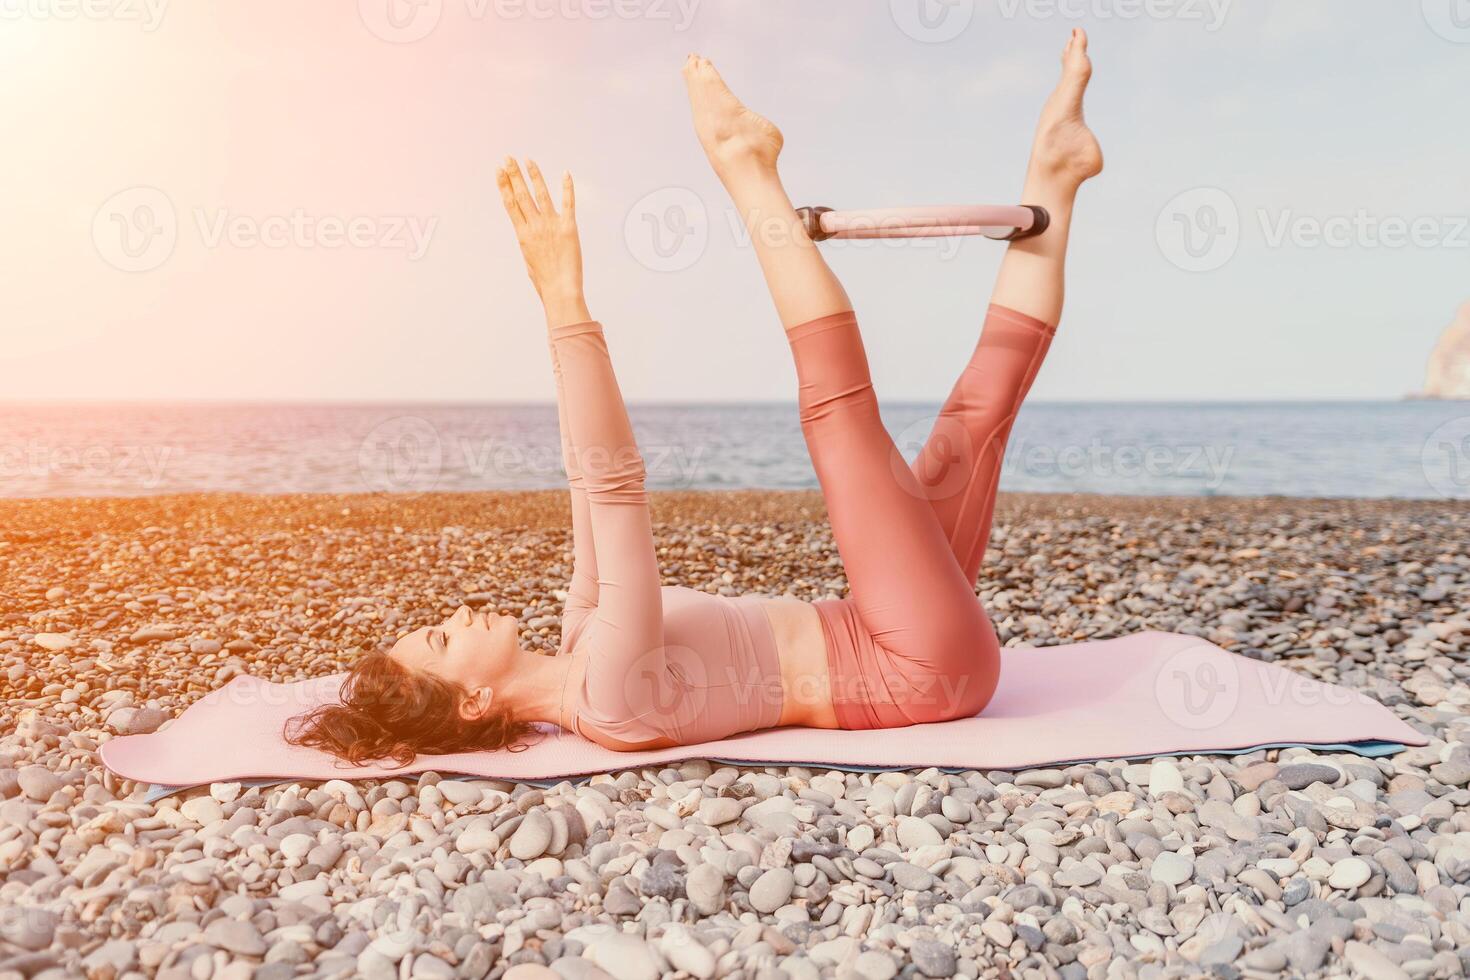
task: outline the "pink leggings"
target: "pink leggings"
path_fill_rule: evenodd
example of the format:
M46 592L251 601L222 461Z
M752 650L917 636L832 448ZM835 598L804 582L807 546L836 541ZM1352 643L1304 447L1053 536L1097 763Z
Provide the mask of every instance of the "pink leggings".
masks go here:
M989 537L1005 444L1017 412L1041 364L1056 327L992 303L976 349L940 413L927 442L910 468L883 426L855 316L850 310L802 324L786 331L798 370L801 425L828 508L830 524L848 577L850 598L815 603L823 627L837 720L846 729L894 727L976 715L992 697L999 678L999 641L976 595L975 582Z

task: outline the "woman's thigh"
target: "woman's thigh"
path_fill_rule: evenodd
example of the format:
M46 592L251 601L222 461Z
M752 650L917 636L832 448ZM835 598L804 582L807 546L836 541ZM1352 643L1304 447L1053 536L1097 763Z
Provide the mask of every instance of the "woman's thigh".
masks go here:
M787 332L797 362L802 427L826 503L833 534L847 574L851 601L871 642L904 676L933 677L988 671L983 652L993 634L927 496L882 423L854 315L846 313L801 325ZM881 671L883 665L869 649L865 672Z

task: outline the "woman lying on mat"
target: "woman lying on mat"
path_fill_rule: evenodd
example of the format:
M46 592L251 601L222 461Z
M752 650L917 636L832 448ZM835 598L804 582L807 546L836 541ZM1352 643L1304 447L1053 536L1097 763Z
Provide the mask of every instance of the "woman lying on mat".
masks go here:
M812 602L759 595L728 597L661 585L645 489L645 472L599 325L585 305L572 179L564 176L558 207L534 162L526 178L513 160L498 174L499 189L547 317L572 507L574 569L562 621L561 656L548 657L519 648L517 618L461 609L442 623L409 633L389 651L365 656L344 680L342 701L297 718L289 737L357 762L503 747L520 741L532 722L551 722L615 750L697 743L776 726L879 728L948 720L981 712L997 687L998 639L976 596L975 582L989 535L1004 447L1013 419L1041 364L1062 309L1064 257L1075 193L1103 165L1099 146L1083 121L1082 102L1090 71L1085 34L1075 31L1063 55L1061 80L1041 113L1022 200L1046 207L1052 221L1045 233L1009 245L975 352L956 383L928 442L910 468L881 424L859 331L848 297L807 234L777 175L780 131L738 102L709 61L691 55L684 69L697 134L716 172L748 225L797 367L801 423L849 582L850 599Z

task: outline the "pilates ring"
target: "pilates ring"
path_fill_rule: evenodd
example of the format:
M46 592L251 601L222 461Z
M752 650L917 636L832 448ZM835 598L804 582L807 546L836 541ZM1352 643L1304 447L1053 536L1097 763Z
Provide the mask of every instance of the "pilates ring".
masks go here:
M839 211L826 207L803 207L796 210L809 237L815 242L837 239L864 239L942 237L977 235L1001 241L1011 241L1041 235L1050 224L1049 214L1043 207L1032 205L963 205Z

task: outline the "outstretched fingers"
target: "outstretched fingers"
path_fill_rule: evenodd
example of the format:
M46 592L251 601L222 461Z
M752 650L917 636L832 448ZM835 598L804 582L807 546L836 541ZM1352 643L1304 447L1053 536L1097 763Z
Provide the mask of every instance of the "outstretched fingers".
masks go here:
M573 191L569 173L563 176L563 209L558 212L554 198L538 165L532 160L525 160L524 169L514 158L508 157L497 171L496 180L505 209L511 218L517 241L529 275L545 307L549 323L578 323L589 319L582 293L582 265L580 241L573 211Z
M560 213L538 164L533 160L527 160L525 177L518 163L509 156L497 174L497 183L500 188L504 205L518 227L539 219L575 221L575 189L570 172L564 172L562 180L562 200Z
M540 211L526 185L519 163L512 158L508 157L506 167L514 197L524 217L530 219L539 216Z
M524 221L524 217L517 202L507 169L501 166L496 175L496 182L501 194L502 202L505 210L511 220L514 227L518 230Z
M536 202L541 212L545 215L555 217L556 213L555 206L540 169L534 160L528 160L528 171Z

